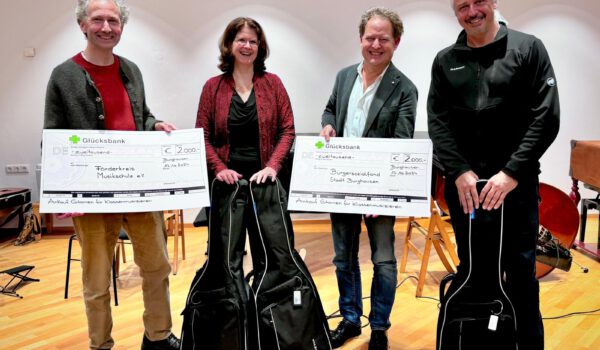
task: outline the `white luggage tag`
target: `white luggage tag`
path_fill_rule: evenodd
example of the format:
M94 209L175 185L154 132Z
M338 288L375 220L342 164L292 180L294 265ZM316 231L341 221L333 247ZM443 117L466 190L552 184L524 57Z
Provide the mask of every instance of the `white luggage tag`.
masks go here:
M488 325L488 329L492 331L496 331L499 317L497 315L493 314L490 317Z
M302 279L297 276L295 276L295 280L296 278L300 285L296 287L293 292L293 306L298 307L298 306L302 306L302 287L303 283Z
M293 305L296 306L300 306L302 305L302 301L301 292L300 290L294 290L293 295Z

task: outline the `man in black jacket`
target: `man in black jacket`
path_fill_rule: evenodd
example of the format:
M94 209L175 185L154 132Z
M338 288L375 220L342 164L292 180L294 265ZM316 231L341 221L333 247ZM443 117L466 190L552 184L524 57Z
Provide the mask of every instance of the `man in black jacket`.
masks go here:
M539 159L557 136L559 125L559 103L555 76L547 53L541 41L535 37L509 29L495 18L497 0L454 0L452 4L456 16L463 29L455 44L439 52L434 60L428 102L428 126L434 149L445 169L448 183L445 195L448 202L457 239L459 257L461 261L459 272L467 269L468 257L468 213L481 205L485 210L498 209L504 202L504 238L503 265L509 296L515 305L519 348L531 350L543 349L543 327L539 309L539 285L535 275L535 250L538 227L538 187ZM475 184L478 179L490 179L479 194Z

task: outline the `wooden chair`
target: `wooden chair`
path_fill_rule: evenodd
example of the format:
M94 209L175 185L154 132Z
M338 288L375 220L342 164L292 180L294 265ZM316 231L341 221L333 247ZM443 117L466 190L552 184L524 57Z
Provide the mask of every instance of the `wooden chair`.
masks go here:
M125 244L132 244L129 242L129 238L125 230L121 228L119 233L119 237L117 242L115 256L115 276L119 278L120 266L120 257L122 254L122 262L126 264L126 257Z
M164 220L168 236L174 236L174 250L172 268L174 276L178 271L179 249L179 237L181 237L181 246L182 260L185 260L185 238L184 233L183 210L179 209L180 210L170 210L164 211ZM129 240L125 231L122 228L117 242L116 261L116 273L118 277L120 256L122 253L122 262L126 264L126 258L124 246L127 240Z
M416 293L416 297L421 297L424 285L432 246L434 247L444 266L449 273L454 273L459 261L456 251L456 247L450 237L451 229L449 216L442 216L440 211L435 202L432 198L430 206L431 210L431 215L429 219L417 219L410 217L408 223L403 249L403 254L400 268L400 272L405 272L409 250L413 252L421 259L421 264ZM425 238L425 246L422 254L415 245L411 240L413 237L413 229L422 234ZM451 260L449 261L446 255L446 251Z
M167 227L167 231L168 235L174 237L174 244L173 265L172 263L173 270L173 274L176 275L178 271L178 264L179 256L178 258L179 248L179 237L181 237L181 246L182 260L185 260L185 246L184 223L183 210L179 209L177 210L168 210L164 212L165 222Z

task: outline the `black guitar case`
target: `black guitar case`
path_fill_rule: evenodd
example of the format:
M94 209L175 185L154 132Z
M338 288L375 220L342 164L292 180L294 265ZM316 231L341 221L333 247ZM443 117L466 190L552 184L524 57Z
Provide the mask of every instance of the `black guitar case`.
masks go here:
M474 212L469 221L469 261L460 264L457 275L452 274L445 277L440 286L440 295L441 305L437 328L437 350L518 350L516 339L517 324L513 305L505 291L502 270L503 218L503 205L499 209L488 211L481 208ZM477 182L478 192L486 184L486 180ZM450 281L450 285L446 292L446 286Z
M269 182L259 185L242 180L232 186L213 180L209 224L208 259L197 273L192 283L185 308L181 340L183 349L269 350L274 349L331 349L326 317L317 290L308 270L294 248L293 228L287 208L286 194L279 182ZM243 218L249 202L254 208L263 253L255 255L265 257L254 269L251 287L244 278L242 270L243 244Z
M247 309L249 291L242 272L243 242L240 238L243 234L243 216L247 201L239 183L231 186L215 180L211 184L211 208L209 220L208 254L206 262L197 272L192 282L183 313L183 322L181 338L181 349L232 350L246 350L248 339Z

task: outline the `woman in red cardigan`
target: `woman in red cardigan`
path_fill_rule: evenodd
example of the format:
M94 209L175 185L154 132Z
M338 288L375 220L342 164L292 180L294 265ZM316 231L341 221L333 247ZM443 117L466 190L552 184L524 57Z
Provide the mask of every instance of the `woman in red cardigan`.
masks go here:
M240 17L230 22L220 39L220 62L219 67L224 73L209 79L204 86L200 100L196 123L196 127L204 128L206 152L209 174L230 185L241 178L263 184L269 178L274 181L292 145L295 135L293 116L289 98L281 81L276 75L265 71L265 60L269 54L269 50L264 33L259 23L250 18Z
M196 125L204 130L205 143L209 177L230 185L241 179L260 184L269 181L274 181L288 155L295 137L293 115L288 95L280 79L275 75L265 71L265 60L270 52L261 26L254 19L239 17L229 23L220 40L220 68L223 74L210 78L204 86L200 99ZM268 252L264 250L253 206L250 201L249 186L242 186L235 198L247 198L243 214L243 228L236 224L228 226L229 246L227 253L227 265L237 284L241 286L242 310L246 309L246 303L249 297L243 269L242 260L247 229L252 255L253 267L257 274L264 273ZM255 323L248 317L250 334L258 334ZM220 196L220 189L225 186L213 186L215 192L210 196ZM214 212L218 216L224 209L215 207ZM248 339L253 343L259 341L255 335ZM253 284L260 279L255 276Z

